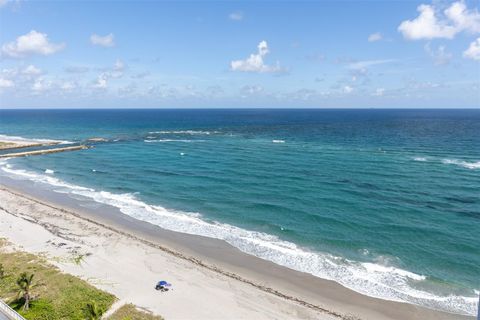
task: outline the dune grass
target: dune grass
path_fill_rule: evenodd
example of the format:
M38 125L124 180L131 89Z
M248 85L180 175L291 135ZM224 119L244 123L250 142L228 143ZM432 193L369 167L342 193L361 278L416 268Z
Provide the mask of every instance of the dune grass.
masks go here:
M44 320L69 319L76 320L82 320L86 319L87 311L87 304L94 300L100 309L106 311L113 303L116 299L113 295L98 289L84 281L71 275L62 273L54 266L50 264L44 259L29 253L19 252L6 252L2 249L7 243L0 240L0 263L2 264L5 274L0 280L0 297L27 319ZM33 300L28 311L23 310L23 300L18 296L19 288L16 282L22 272L26 272L34 275L31 293Z
M150 313L139 310L132 304L126 304L120 308L113 314L107 319L112 320L163 320L163 318L162 317L153 315Z

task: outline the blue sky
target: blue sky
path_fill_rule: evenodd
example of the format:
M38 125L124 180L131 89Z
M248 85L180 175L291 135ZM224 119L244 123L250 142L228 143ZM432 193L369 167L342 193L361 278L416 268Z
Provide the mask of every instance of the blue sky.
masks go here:
M76 2L0 0L0 108L42 107L98 107L168 107L172 108L219 107L412 108L480 108L480 24L479 1L281 1L209 1L182 2L164 1L80 1Z

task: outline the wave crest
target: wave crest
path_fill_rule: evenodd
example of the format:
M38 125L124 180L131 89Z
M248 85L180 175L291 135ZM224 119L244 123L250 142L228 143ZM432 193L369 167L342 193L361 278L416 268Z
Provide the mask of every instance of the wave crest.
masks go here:
M94 201L116 207L123 213L136 219L148 222L168 230L197 235L223 240L244 252L289 268L311 274L318 277L335 281L346 287L366 295L389 300L407 302L449 312L471 315L475 315L477 304L477 297L470 297L451 295L445 296L415 288L415 284L429 280L424 276L391 265L387 262L369 263L363 263L321 252L312 252L298 246L294 243L282 240L276 236L260 232L247 230L231 225L213 221L209 222L203 219L201 214L171 210L160 206L148 204L138 199L137 195L130 193L118 194L75 185L68 183L50 175L36 173L20 169L14 169L4 161L0 163L2 171L10 175L46 184L53 187L54 192L68 193L85 197Z
M50 143L67 144L71 144L75 143L75 142L64 140L43 139L26 138L18 136L12 136L8 135L0 134L0 140L5 141L13 142L26 143L32 144L35 143Z
M474 162L469 162L461 160L455 159L444 159L443 158L442 163L447 164L452 164L463 167L469 169L480 169L480 161Z
M146 143L156 143L173 142L183 142L187 143L194 142L203 142L206 140L199 140L181 139L157 139L153 140L147 139L143 141Z
M179 134L190 135L208 135L221 133L218 131L211 131L191 130L173 130L171 131L152 131L148 133L151 134L174 134L181 135Z

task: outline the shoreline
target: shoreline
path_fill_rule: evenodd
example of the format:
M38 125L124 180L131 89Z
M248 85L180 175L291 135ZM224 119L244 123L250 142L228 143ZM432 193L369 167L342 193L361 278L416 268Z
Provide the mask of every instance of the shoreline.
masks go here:
M410 304L379 299L366 296L346 288L335 282L292 270L244 253L223 241L199 236L184 234L162 229L149 223L136 220L122 213L116 208L101 204L95 210L87 210L65 195L52 192L41 191L33 186L29 188L25 182L23 187L18 181L11 180L10 185L2 183L1 192L13 193L17 197L23 198L54 210L58 210L66 215L70 215L111 231L177 258L186 261L194 267L207 270L250 286L252 290L268 294L326 316L343 319L474 319L471 317L437 311Z

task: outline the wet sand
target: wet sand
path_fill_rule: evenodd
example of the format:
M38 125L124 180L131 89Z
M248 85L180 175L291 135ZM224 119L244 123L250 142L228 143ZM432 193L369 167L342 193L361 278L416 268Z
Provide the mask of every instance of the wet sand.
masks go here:
M133 303L172 319L188 318L267 319L419 319L471 319L475 318L440 312L409 304L372 298L353 291L333 282L289 269L244 253L223 241L165 230L151 224L133 219L113 207L71 198L66 195L40 189L30 182L18 181L2 177L0 192L0 237L4 237L28 251L39 252L48 251L54 262L63 270L87 279L94 279L92 283L115 294L122 300ZM92 268L74 266L58 262L58 257L67 254L63 248L40 243L32 244L31 234L38 234L16 226L26 223L31 224L30 228L43 229L53 240L44 235L42 239L49 242L68 241L93 254L85 257L85 263ZM152 290L152 285L160 276L175 282L175 298L168 296L169 305L165 305ZM143 278L133 281L127 277L123 282L124 270L119 270L119 260L128 269L130 274L144 274L150 281L145 284ZM105 285L114 278L115 286Z

